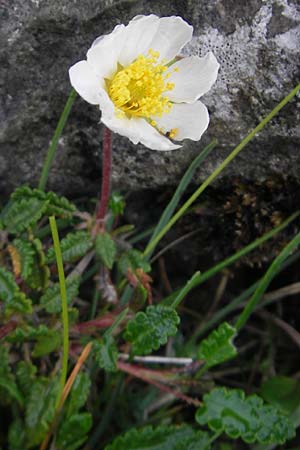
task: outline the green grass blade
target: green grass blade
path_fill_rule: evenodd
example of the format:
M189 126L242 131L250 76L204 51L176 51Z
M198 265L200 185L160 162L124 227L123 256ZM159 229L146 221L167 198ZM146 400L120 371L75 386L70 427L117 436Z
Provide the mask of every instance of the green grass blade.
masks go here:
M209 331L218 323L226 317L231 313L235 311L240 305L252 295L258 286L261 281L261 279L254 283L248 288L238 296L234 298L231 302L215 312L213 316L203 324L198 327L191 338L190 342L194 343L197 339L205 335ZM300 252L298 252L287 259L279 269L278 273L280 272L292 264L300 258Z
M197 168L198 168L210 153L217 144L217 140L213 140L210 144L208 144L198 156L192 162L182 178L171 200L164 211L152 235L145 251L148 259L150 258L155 248L156 247L152 247L151 251L147 251L147 249L151 244L156 237L167 224L176 209L181 198L187 187L191 181Z
M52 163L54 159L56 153L58 142L66 123L73 104L76 97L76 92L73 88L70 93L66 103L63 111L61 115L55 131L49 147L47 153L46 157L39 182L38 188L41 190L45 190L46 185Z
M244 326L256 306L265 292L268 286L277 273L279 269L283 263L292 252L299 246L300 242L300 232L290 241L275 259L272 263L252 296L236 322L235 329L240 330Z
M58 271L59 280L61 297L62 303L62 312L63 334L63 356L62 367L59 392L56 404L56 408L58 405L66 382L68 366L69 339L68 307L67 304L67 293L65 279L62 256L61 251L57 227L55 217L51 216L49 219L52 235L56 259Z
M253 129L230 154L214 171L200 186L161 230L150 243L149 243L144 252L144 257L151 253L161 239L169 230L182 216L186 211L212 182L241 151L255 136L259 132L264 128L267 124L288 102L296 96L300 88L300 83L260 122L258 126Z
M200 272L196 272L179 292L175 298L171 305L174 309L176 309L180 303L186 296L195 286L199 284L199 280L201 276Z

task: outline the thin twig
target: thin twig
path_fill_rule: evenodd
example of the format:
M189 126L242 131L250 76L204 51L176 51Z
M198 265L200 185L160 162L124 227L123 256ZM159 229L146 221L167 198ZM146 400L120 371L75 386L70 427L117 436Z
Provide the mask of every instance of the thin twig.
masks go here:
M139 362L147 364L153 364L174 365L183 365L183 366L192 364L194 362L192 358L188 358L157 356L135 356L133 359L134 362ZM118 355L121 359L126 361L130 359L130 355L122 353Z
M293 340L296 345L300 348L300 333L296 330L290 325L286 322L270 313L264 310L258 313L262 318L266 320L270 320L276 325L280 328Z

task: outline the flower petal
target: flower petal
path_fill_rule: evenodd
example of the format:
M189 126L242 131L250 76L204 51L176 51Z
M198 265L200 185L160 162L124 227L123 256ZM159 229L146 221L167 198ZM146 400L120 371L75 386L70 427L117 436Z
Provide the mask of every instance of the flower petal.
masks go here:
M138 55L144 54L146 55L148 51L151 46L151 42L158 28L160 19L155 15L144 16L140 15L133 18L125 28L122 36L123 40L123 45L120 54L119 61L121 65L125 67L135 60Z
M176 149L180 147L180 145L173 144L171 141L162 135L145 120L140 118L119 118L115 116L107 116L104 114L101 119L104 124L113 131L128 138L135 144L140 142L147 147L154 150L159 150L163 151Z
M88 102L92 104L99 104L100 102L99 94L102 89L103 91L103 80L99 77L97 77L92 67L85 61L80 61L69 69L69 75L71 84L78 93L82 97Z
M204 94L209 91L216 80L218 72L220 66L212 52L208 52L204 57L193 56L185 58L171 65L169 69L170 76L169 81L174 83L174 88L168 92L168 97L171 101L180 103L183 102L193 103ZM174 72L174 68L178 68L178 71Z
M117 68L118 61L120 53L123 43L123 36L125 28L124 25L119 25L108 35L101 36L94 41L91 48L87 51L87 60L90 65L94 68L96 73L100 76L104 78L109 78L116 72Z
M179 141L188 138L195 141L198 141L207 128L209 123L209 115L206 106L200 101L190 104L186 103L178 104L174 104L168 114L164 114L161 118L153 117L153 118L157 123L158 127L162 129L164 133L170 132L172 130L176 130L174 139Z
M172 150L180 148L182 146L173 143L167 138L161 134L144 119L136 119L136 125L138 126L141 133L140 142L147 147L153 150L157 150L164 151Z
M169 61L173 59L180 51L185 45L185 44L191 40L193 31L193 27L186 22L180 17L174 16L169 17L163 17L159 19L159 25L157 30L149 47L160 53L160 58Z

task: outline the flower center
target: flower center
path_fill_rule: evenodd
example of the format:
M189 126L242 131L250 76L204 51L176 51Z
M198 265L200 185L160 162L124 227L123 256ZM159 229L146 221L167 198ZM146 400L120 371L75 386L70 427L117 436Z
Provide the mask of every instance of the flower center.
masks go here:
M162 63L158 63L159 53L150 48L147 58L143 55L138 56L136 60L127 67L117 71L108 85L108 93L115 106L122 115L123 113L130 117L142 117L149 119L154 116L160 117L171 110L172 104L168 98L164 93L173 89L175 84L167 81L171 73L166 74L168 67Z

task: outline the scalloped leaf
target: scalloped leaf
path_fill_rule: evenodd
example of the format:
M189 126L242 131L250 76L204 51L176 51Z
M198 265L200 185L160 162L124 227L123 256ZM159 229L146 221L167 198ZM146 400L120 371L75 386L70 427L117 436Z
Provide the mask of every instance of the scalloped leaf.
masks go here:
M9 206L6 210L2 219L5 226L10 233L16 234L21 232L31 227L37 223L45 212L49 203L45 200L41 200L37 198L24 198L22 199L14 200L9 203Z
M15 380L15 376L12 371L9 365L9 361L8 352L7 348L3 346L0 346L0 401L4 396L4 399L8 399L10 401L16 400L22 406L24 403L24 399L22 394L18 388Z
M198 352L198 358L205 361L205 367L208 368L212 367L236 356L237 352L236 348L233 344L233 340L237 333L237 330L226 322L224 322L215 330L204 340L200 344Z
M138 355L151 353L153 350L157 350L160 346L166 344L169 336L174 336L177 331L177 327L180 322L180 319L176 312L173 308L160 305L152 305L147 307L146 312L138 312L133 320L130 320L127 324L126 330L124 335L124 339L132 343L132 349L133 353Z
M35 339L40 337L43 336L47 335L48 331L48 327L46 325L42 324L36 327L27 324L23 324L19 326L16 329L8 335L6 339L9 342L13 343L17 343Z
M63 450L75 450L79 448L86 441L88 437L87 433L89 432L92 426L92 415L87 412L83 412L72 416L63 422L60 427L58 433L56 441L56 448Z
M14 277L11 272L8 271L2 267L0 267L0 300L7 302L9 302L13 300L15 293L19 291L19 287L15 281Z
M11 197L14 200L31 199L35 199L47 202L47 207L45 213L48 215L54 215L62 217L70 216L76 209L75 205L71 203L68 199L62 196L59 196L53 192L49 191L47 192L37 189L33 189L28 186L21 186L16 189L13 193Z
M19 255L21 266L21 277L26 281L31 274L33 269L35 249L33 244L29 241L23 239L17 238L13 240L13 244L15 247Z
M111 269L115 260L116 252L116 246L114 241L111 237L109 233L105 232L97 235L96 240L96 247L95 245L96 254L107 268Z
M115 372L117 369L116 365L118 357L118 351L117 347L113 338L110 334L104 334L101 342L97 341L94 341L93 346L93 350L95 357L96 361L101 368L109 372Z
M154 428L152 426L148 426L141 429L137 429L133 428L123 435L116 438L112 443L105 447L105 450L189 450L210 450L210 438L208 433L201 431L196 431L190 427L184 425L179 427L175 426L161 426Z
M131 249L125 253L122 254L119 260L118 265L120 272L124 275L128 274L127 273L129 269L133 272L135 272L138 268L142 269L144 273L147 273L151 271L151 267L149 263L145 259L142 253L142 252L139 251L135 249Z
M84 372L79 372L74 381L71 392L65 406L66 416L68 418L78 412L80 408L84 406L88 398L90 390L91 384L91 380L89 374Z
M37 368L32 363L23 361L20 361L17 366L16 374L16 378L18 386L20 390L25 397L25 398L30 395L31 389L36 377Z
M62 257L64 262L72 262L84 256L93 246L93 242L91 238L90 234L85 231L78 231L76 232L70 233L64 238L60 242ZM52 247L48 250L46 258L47 262L53 262L56 260L54 248Z
M61 312L61 304L60 287L59 283L55 283L47 289L44 295L41 296L40 303L42 307L44 307L47 312L53 314ZM66 279L66 285L68 304L70 304L73 298L77 296L79 291L80 281L80 277L74 275L74 277Z
M196 421L201 425L206 425L215 432L224 432L233 439L241 438L247 443L276 444L282 444L295 436L295 430L293 425L287 416L272 406L264 404L262 398L256 395L246 397L244 391L236 389L216 388L208 394L204 395L204 404L197 410L196 417Z
M5 315L10 315L16 312L26 314L32 313L32 305L31 300L27 298L25 294L20 291L19 287L15 281L13 275L5 269L0 267L0 301L4 301L4 311Z
M53 420L55 415L56 401L59 388L59 383L57 379L48 380L43 378L38 378L32 385L30 393L25 404L26 407L25 412L25 421L28 439L28 448L39 445L44 438L48 430L49 425Z
M28 276L26 280L27 285L33 289L39 290L43 290L47 288L49 284L50 272L49 268L46 264L45 255L43 249L42 242L37 238L32 241L32 247L34 251L34 255L33 256L34 260L31 273Z
M23 421L18 417L13 421L9 427L8 436L9 449L12 450L24 450L25 446L25 442L26 436L25 427Z

